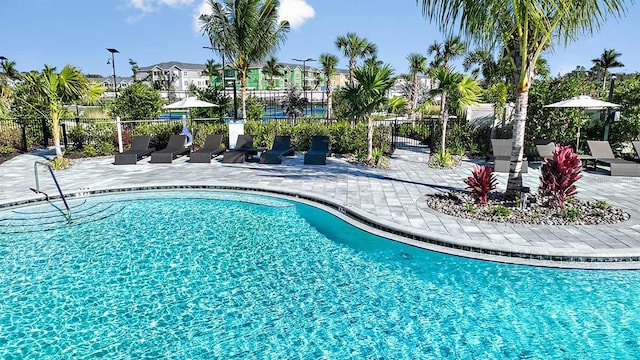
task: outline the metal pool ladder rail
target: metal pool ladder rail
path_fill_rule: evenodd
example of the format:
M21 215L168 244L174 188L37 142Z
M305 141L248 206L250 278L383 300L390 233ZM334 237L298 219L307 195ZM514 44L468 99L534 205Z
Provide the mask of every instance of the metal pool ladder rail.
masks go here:
M29 188L36 193L40 193L45 195L48 202L49 200L49 195L42 191L40 191L39 185L38 168L38 164L48 168L50 174L55 184L61 198L64 204L66 211L65 217L67 221L71 221L71 212L70 208L62 191L60 187L56 177L50 164L40 161L34 161L34 171L36 186L36 188Z

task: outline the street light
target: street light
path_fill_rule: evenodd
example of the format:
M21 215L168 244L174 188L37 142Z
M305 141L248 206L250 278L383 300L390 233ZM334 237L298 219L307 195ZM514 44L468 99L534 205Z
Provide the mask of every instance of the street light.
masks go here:
M220 48L214 49L213 47L203 46L201 48L213 50L211 51L217 50L221 58L222 62L222 77L223 93L223 97L226 97L226 92L227 80L225 66L225 57ZM234 115L234 120L237 120L238 116L238 109L236 95L236 81L234 75L233 82L233 93Z
M310 61L314 61L316 60L312 58L300 59L294 58L291 60L301 62L303 63L303 85L302 83L303 91L303 95L305 99L307 98L306 89L306 62ZM305 112L306 114L306 110L305 108Z
M113 82L115 98L117 99L117 88L116 81L115 62L114 55L115 53L119 53L119 51L113 48L107 48L106 50L110 52L111 54L111 62L113 70ZM109 62L106 63L109 64Z
M605 121L605 125L603 139L604 141L608 141L610 125L612 121L612 118L614 113L611 112L611 108L607 108L607 115ZM616 79L616 75L611 75L610 80L610 84L608 97L608 101L611 102L613 101L613 96L614 84Z

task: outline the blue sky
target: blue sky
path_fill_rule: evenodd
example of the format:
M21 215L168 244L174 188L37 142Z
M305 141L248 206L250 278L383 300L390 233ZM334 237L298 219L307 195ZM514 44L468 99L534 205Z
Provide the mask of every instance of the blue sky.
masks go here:
M131 76L128 59L133 58L141 67L171 60L186 62L203 63L214 55L201 47L209 45L207 40L196 28L195 17L203 7L203 0L114 0L106 1L84 0L2 0L2 9L0 13L3 35L0 39L0 54L15 62L18 69L22 71L42 68L44 64L61 67L68 63L78 66L86 73L110 75L112 71L107 62L110 55L105 48L112 47L121 51L116 56L116 71L119 76ZM353 31L378 45L380 59L393 65L397 73L407 72L406 55L413 52L425 53L428 46L435 41L442 41L443 35L423 18L414 0L397 0L393 2L374 0L281 0L281 16L285 17L294 25L277 56L281 62L292 62L292 58L317 58L323 51L340 55L334 44L336 37ZM630 5L627 17L619 20L609 20L595 36L586 36L566 48L558 47L551 53L546 54L551 66L552 74L564 73L580 65L591 67L590 59L599 57L604 48L613 48L622 53L621 61L627 66L619 70L626 72L640 72L640 48L637 41L640 30L640 4ZM348 61L340 56L339 68L346 68Z

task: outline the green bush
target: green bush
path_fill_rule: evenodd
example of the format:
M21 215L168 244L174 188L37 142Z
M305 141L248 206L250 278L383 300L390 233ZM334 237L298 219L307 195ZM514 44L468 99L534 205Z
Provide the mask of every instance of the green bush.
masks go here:
M499 216L506 217L511 215L511 210L508 208L502 205L495 205L490 208L490 214L493 216Z
M583 216L579 209L575 208L566 207L561 209L559 213L561 217L567 220L574 221L578 220L583 218Z

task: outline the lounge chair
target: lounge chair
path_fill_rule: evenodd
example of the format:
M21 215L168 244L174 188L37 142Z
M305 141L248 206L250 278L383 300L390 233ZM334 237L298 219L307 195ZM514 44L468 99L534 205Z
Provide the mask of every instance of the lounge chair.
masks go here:
M282 156L288 156L294 154L294 150L291 146L291 136L276 136L273 145L271 149L263 153L260 157L260 162L266 164L281 164Z
M223 163L243 163L251 157L258 154L258 149L253 146L253 135L238 135L235 148L224 152Z
M494 167L494 172L508 173L510 169L511 155L513 144L513 139L491 139ZM528 161L525 159L523 159L522 164L521 173L528 173Z
M131 145L130 149L123 152L115 154L115 165L136 164L138 160L142 159L143 157L148 156L156 149L154 148L149 148L149 145L151 137L149 136L134 136L131 141Z
M636 153L637 158L640 160L640 141L632 141L632 144L634 149Z
M168 144L166 148L161 150L156 151L151 154L151 163L170 163L178 156L187 154L190 151L188 147L184 146L187 140L187 135L171 135Z
M208 135L205 140L203 147L197 151L191 152L190 157L190 161L193 163L210 163L212 158L223 153L226 150L221 146L223 135L221 134L214 135Z
M304 164L311 165L326 165L326 161L327 155L329 151L329 138L326 136L313 136L310 150L305 153L304 158Z
M535 139L534 143L538 157L542 160L546 158L552 158L554 152L556 148L556 144L552 141L544 139Z
M610 176L640 176L640 164L635 162L616 158L612 150L608 141L598 141L588 140L587 142L592 156L596 158L596 162L610 167Z

